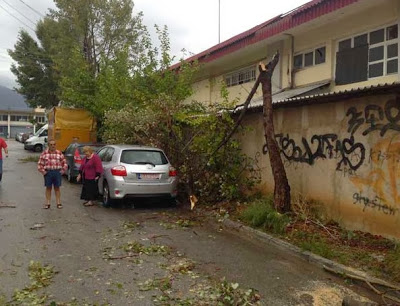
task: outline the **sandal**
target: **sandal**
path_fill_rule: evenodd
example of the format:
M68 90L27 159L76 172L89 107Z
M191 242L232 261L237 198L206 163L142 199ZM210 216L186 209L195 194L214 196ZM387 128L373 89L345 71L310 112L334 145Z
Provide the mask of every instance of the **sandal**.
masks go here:
M83 204L83 205L87 207L90 206L94 206L94 203L89 201Z
M43 207L43 209L50 209L50 204L44 204Z
M61 203L60 203L56 205L58 206L57 207L58 209L62 209L63 207Z

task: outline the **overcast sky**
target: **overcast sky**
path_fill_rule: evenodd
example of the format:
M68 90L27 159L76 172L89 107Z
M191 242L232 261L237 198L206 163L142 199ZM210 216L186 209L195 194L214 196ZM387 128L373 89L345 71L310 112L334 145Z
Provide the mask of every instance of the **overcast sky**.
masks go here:
M161 25L167 25L169 30L172 52L178 58L182 57L181 49L185 49L190 52L196 54L218 44L219 40L222 42L280 14L285 13L309 1L310 0L287 0L275 1L261 0L248 0L244 1L232 0L134 0L136 12L142 11L144 15L144 22L151 30L154 24ZM17 39L18 31L23 28L33 35L36 22L51 8L56 8L52 0L0 0L0 85L11 87L15 86L14 77L10 70L11 61L6 50L13 47ZM220 4L220 22L219 21L219 2ZM220 35L218 29L220 24Z

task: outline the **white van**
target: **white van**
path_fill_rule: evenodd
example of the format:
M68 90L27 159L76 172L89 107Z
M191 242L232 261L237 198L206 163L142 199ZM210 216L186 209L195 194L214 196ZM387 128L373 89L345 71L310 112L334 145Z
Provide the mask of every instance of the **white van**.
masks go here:
M34 135L27 139L25 143L24 144L24 149L27 150L32 150L36 152L41 152L47 146L48 130L48 124L46 124L38 130Z

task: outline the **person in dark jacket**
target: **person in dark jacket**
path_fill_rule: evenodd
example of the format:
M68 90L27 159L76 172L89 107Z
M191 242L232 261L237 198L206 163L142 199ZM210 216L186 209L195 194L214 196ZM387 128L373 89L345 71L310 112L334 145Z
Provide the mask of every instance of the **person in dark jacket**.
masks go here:
M82 205L89 206L93 206L95 203L98 196L98 187L97 182L103 171L102 163L98 155L94 153L92 147L86 146L83 149L85 156L80 167L79 172L77 179L78 182L82 180L83 185L82 186L81 198L85 201Z

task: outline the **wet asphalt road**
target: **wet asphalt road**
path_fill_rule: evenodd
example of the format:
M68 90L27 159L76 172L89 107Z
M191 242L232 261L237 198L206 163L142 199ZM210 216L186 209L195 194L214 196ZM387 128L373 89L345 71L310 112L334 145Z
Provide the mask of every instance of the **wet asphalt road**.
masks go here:
M10 157L4 160L4 174L0 189L0 295L3 301L10 301L15 290L24 288L32 284L27 272L30 261L53 266L56 273L49 286L36 292L40 295L47 294L46 305L53 301L59 305L73 301L78 305L108 304L113 305L153 305L164 294L182 299L194 297L204 287L209 294L222 277L233 283L238 283L240 288L255 288L261 295L260 305L341 305L343 294L367 294L363 289L344 284L341 280L289 253L255 241L250 241L226 230L221 230L207 223L217 220L200 220L192 227L183 227L178 225L192 216L184 209L166 207L160 203L134 208L124 206L108 209L101 206L84 207L79 199L81 186L63 180L62 193L63 209L56 209L53 195L51 210L41 209L45 199L42 175L38 173L34 162L22 162L21 159L39 154L25 151L21 143L9 140ZM123 250L134 242L147 246L154 245L170 248L169 254L134 254ZM151 280L165 279L169 280L170 286L161 290L154 285L148 286ZM170 299L164 305L178 304Z

